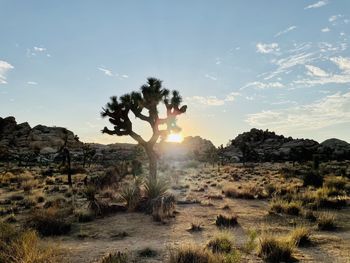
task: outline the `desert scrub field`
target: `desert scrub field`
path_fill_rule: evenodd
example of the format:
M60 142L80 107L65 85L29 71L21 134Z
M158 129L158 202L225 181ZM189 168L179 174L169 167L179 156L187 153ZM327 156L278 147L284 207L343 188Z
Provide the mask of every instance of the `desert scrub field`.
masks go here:
M348 262L350 241L349 178L349 162L322 163L317 171L309 164L267 163L235 164L220 166L190 161L164 162L159 166L159 179L151 182L141 175L134 177L123 163L107 169L97 165L77 170L73 177L73 188L67 187L67 175L58 170L48 173L46 168L13 168L1 173L0 181L1 241L2 250L0 258L9 258L7 262L204 262L286 262L296 260L303 262ZM28 241L34 244L31 251L26 250ZM17 235L12 234L13 229L20 229ZM40 259L30 260L27 254ZM18 253L20 246L23 253Z

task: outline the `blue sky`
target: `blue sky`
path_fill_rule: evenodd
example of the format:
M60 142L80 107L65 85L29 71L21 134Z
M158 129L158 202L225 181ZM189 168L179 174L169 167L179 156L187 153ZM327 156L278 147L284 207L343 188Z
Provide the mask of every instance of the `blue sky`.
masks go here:
M187 0L171 1L34 1L0 0L0 116L14 115L20 122L27 121L33 126L37 124L64 126L78 134L82 140L106 143L119 142L132 142L131 138L102 135L99 131L109 122L100 119L99 112L111 95L120 95L138 89L149 76L161 78L167 88L179 90L189 107L186 115L180 116L178 122L183 129L183 135L198 135L210 139L217 145L226 143L240 133L253 127L272 130L288 136L313 138L320 141L334 136L350 142L350 54L349 50L350 18L350 1L341 0L269 1L191 1ZM149 127L139 122L134 129L146 137L150 135Z

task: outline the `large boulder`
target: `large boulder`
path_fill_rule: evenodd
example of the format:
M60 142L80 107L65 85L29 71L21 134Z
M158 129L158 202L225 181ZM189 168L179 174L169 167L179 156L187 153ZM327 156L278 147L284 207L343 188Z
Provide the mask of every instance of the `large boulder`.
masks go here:
M333 138L329 139L328 139L321 143L318 149L319 153L325 157L325 158L337 160L349 160L350 158L350 144L345 141L339 139Z

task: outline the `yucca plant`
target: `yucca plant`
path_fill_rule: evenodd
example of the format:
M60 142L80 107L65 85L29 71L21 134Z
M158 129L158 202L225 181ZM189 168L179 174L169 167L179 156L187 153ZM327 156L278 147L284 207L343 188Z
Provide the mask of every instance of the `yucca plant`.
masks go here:
M125 202L127 207L129 211L134 210L138 203L141 197L141 191L140 186L141 188L142 180L139 178L135 178L132 182L124 185L123 186L121 189L120 196L123 202L124 201Z
M146 181L144 185L146 198L147 197L150 200L160 197L164 196L166 193L168 189L168 185L166 181L160 180L159 179L153 180L149 180L151 179L147 180Z

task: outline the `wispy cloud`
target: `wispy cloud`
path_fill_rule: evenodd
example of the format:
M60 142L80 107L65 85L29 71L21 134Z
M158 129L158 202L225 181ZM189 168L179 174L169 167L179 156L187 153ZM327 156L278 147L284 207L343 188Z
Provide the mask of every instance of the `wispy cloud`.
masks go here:
M322 27L321 32L327 33L325 32L330 32L330 28L326 27L324 28L323 29Z
M307 75L312 78L306 78L299 80L294 81L295 84L300 84L308 86L323 85L332 83L341 84L345 84L350 83L350 58L343 57L339 56L340 57L333 57L329 59L332 62L338 66L340 73L329 73L317 67L309 65L306 66L307 70L308 70Z
M201 96L196 96L185 98L190 102L200 104L208 106L221 106L225 104L227 102L233 102L236 98L236 97L240 95L238 92L230 92L226 97L222 99L218 98L215 96L205 96L207 97Z
M9 70L14 69L14 66L13 66L9 63L5 61L0 60L0 84L7 84L7 80L6 76Z
M286 109L276 110L269 110L247 115L246 123L254 127L264 128L264 127L284 132L292 131L290 130L298 131L315 130L343 123L350 123L350 92L342 93L339 92L332 95L324 97L323 99L316 101L310 104L299 106L294 106Z
M328 1L326 0L322 0L317 2L313 4L311 4L309 5L304 8L306 11L306 9L319 8L324 6L328 4Z
M41 52L45 52L47 49L43 47L38 47L34 46L33 50L34 48L34 51Z
M129 78L129 75L125 74L113 73L112 70L108 69L104 67L98 67L97 69L100 71L104 73L104 75L111 77L116 77L122 80L125 79Z
M30 85L37 85L38 83L34 81L27 81L27 84Z
M205 77L214 81L218 80L216 79L218 78L214 76L209 74L205 74Z
M250 82L245 85L241 88L241 90L252 87L252 88L259 89L277 88L283 88L284 86L285 85L280 82L267 82L253 81L255 82Z
M286 29L281 31L277 33L276 33L274 37L277 37L287 33L296 29L297 27L293 25L294 26L291 26L287 28Z
M267 44L261 43L257 43L256 48L256 49L258 53L262 53L264 54L276 52L280 50L278 43L273 43Z
M318 77L327 77L328 75L329 74L320 68L315 66L309 65L305 65L305 66L308 71L308 73L307 74L311 76Z
M113 75L112 71L108 69L100 67L98 67L98 70L102 71L105 75L110 76L112 77Z

